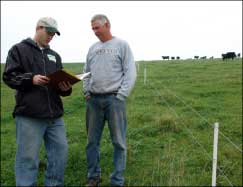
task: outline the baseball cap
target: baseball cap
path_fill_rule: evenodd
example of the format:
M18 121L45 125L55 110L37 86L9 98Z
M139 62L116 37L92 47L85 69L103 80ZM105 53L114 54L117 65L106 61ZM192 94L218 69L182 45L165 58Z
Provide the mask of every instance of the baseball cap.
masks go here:
M43 17L39 19L37 23L37 26L41 26L45 27L45 28L47 32L53 32L58 34L56 35L60 35L60 31L59 33L58 28L56 20L50 17Z

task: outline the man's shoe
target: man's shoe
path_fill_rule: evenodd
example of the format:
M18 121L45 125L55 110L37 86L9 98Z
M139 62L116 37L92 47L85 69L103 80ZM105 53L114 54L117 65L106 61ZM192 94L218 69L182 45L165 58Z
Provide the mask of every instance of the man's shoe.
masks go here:
M99 179L94 179L92 178L88 180L88 185L87 183L86 187L98 187L100 182L102 181L98 178Z
M110 184L110 187L124 187L124 185L122 185Z

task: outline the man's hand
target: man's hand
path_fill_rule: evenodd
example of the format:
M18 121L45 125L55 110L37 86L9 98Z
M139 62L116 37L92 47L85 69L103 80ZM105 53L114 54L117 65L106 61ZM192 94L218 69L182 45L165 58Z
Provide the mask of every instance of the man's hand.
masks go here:
M68 82L63 82L65 81L61 82L58 84L59 88L63 91L67 91L67 90L71 89L72 85Z
M86 101L87 101L91 99L91 96L89 95L85 97Z
M48 77L40 75L34 75L33 78L33 84L36 85L44 85L48 83L50 79Z

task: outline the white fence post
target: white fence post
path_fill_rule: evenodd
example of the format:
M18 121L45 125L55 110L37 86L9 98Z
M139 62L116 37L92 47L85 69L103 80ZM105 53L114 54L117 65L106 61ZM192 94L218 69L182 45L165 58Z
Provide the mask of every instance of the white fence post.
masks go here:
M213 152L213 161L212 176L212 186L216 186L216 179L217 163L217 158L218 142L218 127L219 125L217 121L214 125L214 137Z
M146 85L147 74L146 67L145 65L144 72L144 85Z

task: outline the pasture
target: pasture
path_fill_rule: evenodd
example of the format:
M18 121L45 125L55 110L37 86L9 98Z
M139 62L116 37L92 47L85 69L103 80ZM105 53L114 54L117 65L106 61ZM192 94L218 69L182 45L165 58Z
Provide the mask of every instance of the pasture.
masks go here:
M213 123L219 122L218 164L217 171L217 186L242 186L242 58L234 60L222 61L222 59L165 61L139 61L138 77L134 88L130 96L127 100L127 117L128 121L127 136L127 165L125 176L127 186L211 186L213 145ZM85 102L82 91L82 82L74 84L72 96L63 98L65 112L64 119L66 124L67 136L69 147L69 156L65 176L65 186L84 186L86 182L86 159L85 150L86 140L85 117ZM7 87L2 81L3 63L1 69L1 186L15 186L14 173L14 163L16 146L15 141L15 126L12 114L14 103L14 91ZM110 139L108 129L106 124L101 143L101 151L102 185L109 186L109 176L113 169L112 160L113 149ZM84 66L80 63L64 63L65 69L77 74L81 73ZM38 185L43 185L44 170L40 167L38 179ZM144 83L144 70L145 66L147 73L146 85ZM44 148L42 147L39 158L44 159Z

